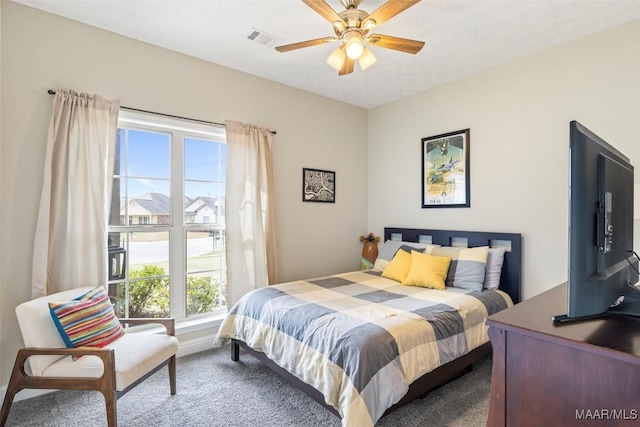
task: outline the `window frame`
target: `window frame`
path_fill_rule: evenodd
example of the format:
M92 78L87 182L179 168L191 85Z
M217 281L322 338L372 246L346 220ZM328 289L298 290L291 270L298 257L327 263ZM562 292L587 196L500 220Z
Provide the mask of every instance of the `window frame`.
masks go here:
M108 224L107 234L112 233L147 232L153 230L168 231L169 237L169 309L170 316L181 321L198 320L207 317L221 318L226 312L228 307L224 306L207 313L187 315L187 247L186 249L188 231L210 231L212 223L188 223L185 213L185 202L184 139L191 138L227 144L224 125L215 124L140 111L121 108L118 119L118 132L123 128L143 131L170 134L169 154L170 158L169 184L170 200L169 214L171 219L168 224L131 224L131 218L128 211L129 207L125 202L125 224L114 225ZM125 280L109 280L109 284L130 282L129 271L129 263L127 258ZM112 170L109 178L113 184L114 175ZM119 179L129 178L126 174ZM127 199L132 195L124 194Z

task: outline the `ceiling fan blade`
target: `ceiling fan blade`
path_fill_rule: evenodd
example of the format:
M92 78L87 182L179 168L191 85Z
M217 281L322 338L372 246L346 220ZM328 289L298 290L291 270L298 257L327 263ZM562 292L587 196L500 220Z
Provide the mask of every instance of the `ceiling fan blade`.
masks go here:
M405 10L421 1L422 0L389 0L382 5L368 16L363 22L363 27L370 31L374 27L382 24Z
M352 73L354 70L354 65L355 61L349 57L345 57L342 67L339 71L338 75L340 76Z
M323 0L302 0L305 4L312 8L314 11L320 15L326 20L332 24L337 21L342 23L346 28L346 24L343 19L339 16L337 12Z
M372 34L365 40L369 43L375 46L391 49L408 53L415 54L421 50L425 43L425 42L378 34Z
M335 37L324 37L322 38L314 39L296 43L278 46L275 49L279 52L286 52L297 49L313 46L339 40Z

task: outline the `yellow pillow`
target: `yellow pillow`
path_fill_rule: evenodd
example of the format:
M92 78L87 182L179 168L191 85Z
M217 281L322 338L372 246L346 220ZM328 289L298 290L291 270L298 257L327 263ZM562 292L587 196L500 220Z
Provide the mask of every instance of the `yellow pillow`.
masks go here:
M407 252L403 250L398 250L396 254L383 271L381 276L400 282L404 281L409 271L410 267L411 259L411 255Z
M402 284L412 286L418 286L432 289L445 290L445 281L451 260L451 257L444 257L425 254L412 250L410 268L408 274Z

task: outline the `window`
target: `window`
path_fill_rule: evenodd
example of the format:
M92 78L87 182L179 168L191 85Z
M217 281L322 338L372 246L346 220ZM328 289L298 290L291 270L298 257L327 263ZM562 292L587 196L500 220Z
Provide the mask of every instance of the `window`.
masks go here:
M171 317L180 318L224 312L226 279L224 227L225 223L224 208L226 152L225 132L222 127L122 109L120 113L114 170L109 228L109 293L115 302L116 311L120 317Z

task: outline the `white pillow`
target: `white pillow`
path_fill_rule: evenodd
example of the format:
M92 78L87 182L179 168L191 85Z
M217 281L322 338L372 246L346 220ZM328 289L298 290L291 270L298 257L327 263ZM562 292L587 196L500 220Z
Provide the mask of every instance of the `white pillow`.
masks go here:
M497 289L500 283L501 271L504 260L505 247L497 247L495 248L489 248L489 250L486 267L485 278L483 286L484 289Z
M384 271L390 262L391 261L380 258L377 258L374 263L373 270L382 272L383 271Z

